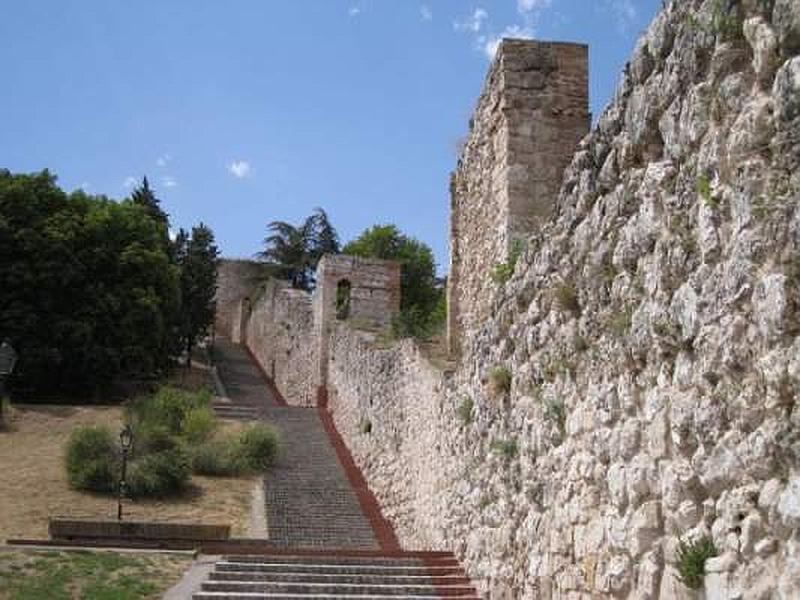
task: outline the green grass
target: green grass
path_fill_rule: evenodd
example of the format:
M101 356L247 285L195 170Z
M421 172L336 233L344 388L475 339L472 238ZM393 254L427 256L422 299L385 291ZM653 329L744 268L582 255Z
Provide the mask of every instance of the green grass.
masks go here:
M0 555L0 597L12 600L148 600L160 598L179 573L189 566L189 558L158 555L147 556L106 552L73 551L63 552L10 553Z

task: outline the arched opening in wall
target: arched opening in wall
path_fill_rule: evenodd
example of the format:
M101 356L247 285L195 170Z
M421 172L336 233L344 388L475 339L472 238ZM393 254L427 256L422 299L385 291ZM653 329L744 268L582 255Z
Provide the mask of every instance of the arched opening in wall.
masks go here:
M351 286L350 280L344 279L337 282L336 295L336 318L339 320L344 320L348 318L350 314Z

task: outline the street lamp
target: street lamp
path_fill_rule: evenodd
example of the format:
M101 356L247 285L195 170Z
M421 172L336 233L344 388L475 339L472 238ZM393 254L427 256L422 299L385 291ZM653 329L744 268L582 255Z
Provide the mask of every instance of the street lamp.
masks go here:
M123 499L127 497L128 485L126 481L127 461L128 457L133 445L133 431L129 423L120 431L120 444L122 453L121 478L120 479L118 492L118 521L121 521L123 517L123 511L122 507Z
M5 379L13 373L17 361L18 355L7 338L0 344L0 401L5 393ZM1 400L0 402L0 421L2 417L3 406Z

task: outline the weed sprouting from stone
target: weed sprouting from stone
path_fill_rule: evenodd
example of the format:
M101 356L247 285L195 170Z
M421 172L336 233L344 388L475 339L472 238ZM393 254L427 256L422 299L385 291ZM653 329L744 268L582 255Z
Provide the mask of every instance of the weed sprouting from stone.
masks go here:
M554 291L554 297L559 309L565 312L570 312L576 315L580 313L580 309L577 292L573 284L565 282L558 285Z
M500 285L507 283L513 275L518 260L521 255L524 247L521 241L515 241L512 246L507 260L503 263L496 265L491 273L491 277L494 282Z
M560 437L559 443L565 439L566 435L566 408L562 400L551 400L546 403L544 418L556 424L558 428Z
M711 182L707 174L703 174L698 177L696 184L696 191L707 205L712 208L717 208L719 204L717 199L713 197L711 186Z
M465 397L459 406L457 411L462 423L466 425L470 424L473 420L474 401L470 397Z
M699 589L702 585L705 572L705 564L707 559L717 555L717 550L712 541L707 535L693 542L689 543L680 542L677 551L677 560L678 578L683 584L692 589Z
M512 373L507 367L501 366L496 366L491 370L489 380L490 380L491 390L495 395L505 395L510 391L512 382Z
M491 450L495 453L500 455L507 460L510 460L516 457L518 453L518 445L516 439L510 440L494 440L491 444Z

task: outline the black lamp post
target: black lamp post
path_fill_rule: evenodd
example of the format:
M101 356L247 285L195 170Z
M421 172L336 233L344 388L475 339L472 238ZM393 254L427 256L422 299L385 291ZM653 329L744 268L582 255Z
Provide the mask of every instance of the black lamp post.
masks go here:
M7 338L0 345L0 401L5 394L5 379L13 373L17 361L18 355ZM0 420L2 420L2 415L3 407L2 402L0 402Z
M133 445L133 430L129 424L124 427L120 433L120 444L122 453L121 477L119 482L118 505L118 521L121 521L123 517L123 511L122 506L124 497L127 497L128 485L126 481L127 461L128 457Z

